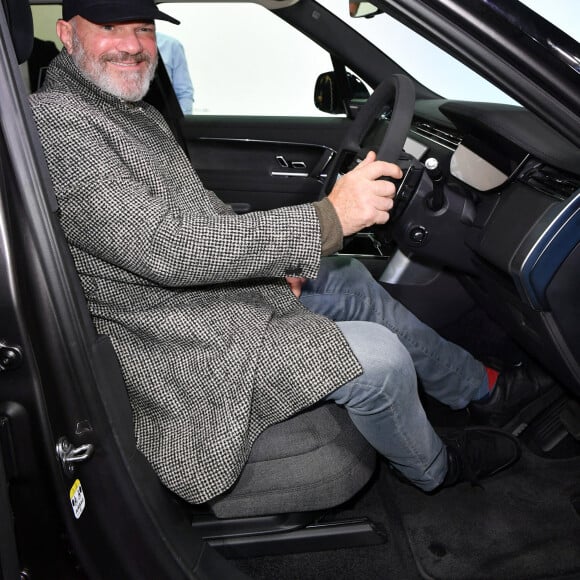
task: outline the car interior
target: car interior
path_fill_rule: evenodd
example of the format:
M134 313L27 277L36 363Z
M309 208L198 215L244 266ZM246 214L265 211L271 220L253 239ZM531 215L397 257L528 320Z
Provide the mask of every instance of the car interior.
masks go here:
M364 231L346 241L342 254L359 258L390 293L441 334L499 369L527 363L551 379L554 388L504 426L522 441L524 456L513 469L479 485L462 485L431 496L401 481L355 429L343 408L322 404L266 430L259 438L237 483L226 493L205 505L193 506L165 489L136 446L129 401L110 339L95 332L58 219L58 207L27 101L23 66L32 91L51 53L34 41L34 22L28 2L2 0L1 166L3 267L12 274L0 309L15 338L0 336L3 372L11 359L29 353L6 388L0 409L2 448L18 554L11 561L8 543L0 561L36 564L39 577L113 578L366 578L513 579L572 578L580 574L580 345L580 130L537 113L549 100L525 107L444 99L408 76L404 70L313 0L274 3L276 15L323 46L331 54L334 71L322 71L312 91L322 111L341 115L316 118L182 115L162 60L147 99L162 113L206 186L240 213L314 201L327 194L336 180L373 149L381 159L398 162L404 171L389 224ZM451 429L470 425L469 411L452 411L423 394L425 409L436 428ZM450 15L408 10L402 17L410 27L421 18L433 39L444 36L454 24ZM76 481L81 481L87 508L79 515L70 508ZM513 77L514 92L526 93L525 70ZM499 22L497 43L509 31ZM385 12L392 2L376 2ZM65 556L52 557L65 544ZM374 89L370 96L360 79Z

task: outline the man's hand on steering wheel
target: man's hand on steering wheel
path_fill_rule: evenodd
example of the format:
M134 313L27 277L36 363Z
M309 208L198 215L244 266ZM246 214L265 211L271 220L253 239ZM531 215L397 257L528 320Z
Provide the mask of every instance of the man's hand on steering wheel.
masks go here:
M393 215L388 214L393 207L396 186L388 180L382 178L403 179L403 173L399 167L392 162L400 163L404 144L410 128L414 112L415 94L414 84L408 77L401 75L394 75L380 84L359 111L345 135L334 160L329 169L326 183L321 192L321 197L327 194L337 213L345 236L349 236L369 226L386 223L390 218L395 219L413 194L414 188L413 180L399 191ZM391 107L391 116L381 143L377 147L377 152L370 154L352 170L343 174L343 166L353 158L358 158L362 155L365 138L371 128L377 123L382 123L385 107ZM410 173L407 166L406 176ZM416 176L423 172L419 171Z
M389 218L389 212L393 206L393 199L396 189L394 183L379 178L386 177L397 179L402 178L402 171L397 165L383 161L377 161L375 152L371 152L355 168L342 176L336 183L328 197L334 208L341 224L344 236L349 236L369 226L386 223Z

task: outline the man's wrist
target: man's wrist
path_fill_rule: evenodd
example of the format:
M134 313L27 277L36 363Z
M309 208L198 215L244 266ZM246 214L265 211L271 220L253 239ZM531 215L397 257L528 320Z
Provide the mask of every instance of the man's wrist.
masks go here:
M343 248L343 230L337 214L331 202L326 198L312 204L315 208L320 225L321 237L321 255L326 256L330 255Z

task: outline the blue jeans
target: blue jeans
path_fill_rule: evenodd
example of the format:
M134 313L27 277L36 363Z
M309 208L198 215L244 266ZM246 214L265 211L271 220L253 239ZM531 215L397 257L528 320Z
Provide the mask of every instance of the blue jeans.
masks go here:
M408 479L423 490L429 491L441 484L447 471L447 449L428 421L417 392L417 375L426 393L456 410L487 394L487 378L484 366L463 349L443 339L432 329L420 321L373 279L367 269L357 261L344 257L323 258L319 277L305 282L300 300L309 309L335 320L362 366L363 374L329 394L326 399L345 406L354 423L368 441Z

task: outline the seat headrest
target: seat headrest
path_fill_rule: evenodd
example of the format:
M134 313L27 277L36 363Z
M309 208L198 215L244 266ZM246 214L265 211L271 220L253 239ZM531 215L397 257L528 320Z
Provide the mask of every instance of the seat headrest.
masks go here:
M34 33L33 26L32 12L28 0L2 0L6 13L8 25L15 51L19 64L25 62L30 56L32 50Z

